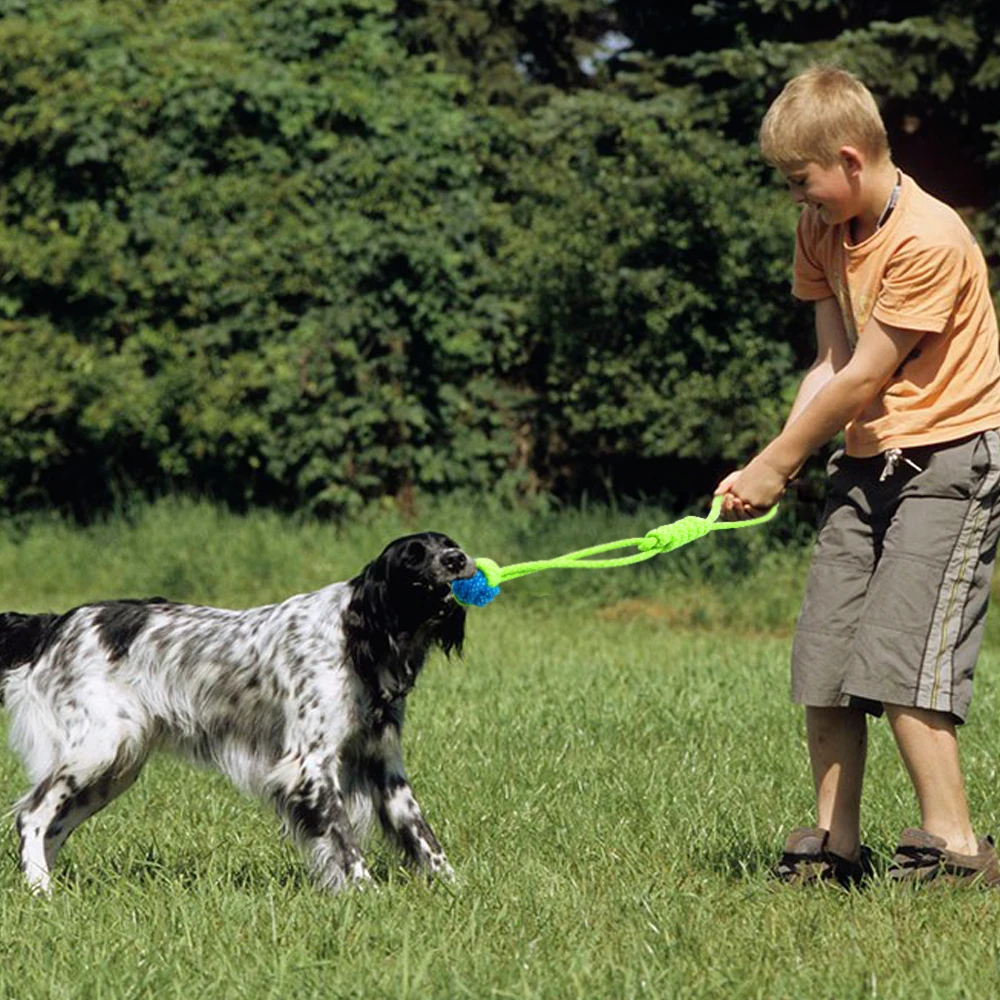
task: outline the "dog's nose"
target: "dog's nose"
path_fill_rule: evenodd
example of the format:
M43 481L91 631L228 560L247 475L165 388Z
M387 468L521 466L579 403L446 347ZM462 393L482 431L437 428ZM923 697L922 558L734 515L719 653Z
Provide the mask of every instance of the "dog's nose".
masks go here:
M475 575L476 569L474 562L460 549L451 549L442 554L441 563L445 570L455 579L468 578Z

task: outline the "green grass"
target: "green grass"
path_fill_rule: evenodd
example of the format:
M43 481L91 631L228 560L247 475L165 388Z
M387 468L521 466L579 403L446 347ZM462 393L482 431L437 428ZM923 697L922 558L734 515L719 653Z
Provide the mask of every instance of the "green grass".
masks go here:
M811 804L801 714L786 702L788 641L805 563L800 552L767 556L757 542L727 532L635 570L544 574L508 585L493 606L470 612L465 660L432 659L410 702L405 745L413 784L458 873L453 887L428 887L395 868L395 858L377 839L369 849L379 888L330 898L314 893L268 811L232 791L223 779L167 758L155 759L135 789L78 832L62 854L55 897L36 901L21 887L11 830L0 843L0 998L490 998L992 998L1000 988L999 894L903 889L879 881L865 893L788 890L766 877L787 828L809 820ZM670 518L665 512L516 514L442 505L408 526L387 509L343 532L261 514L239 519L202 505L163 503L84 531L41 522L0 541L3 607L58 608L99 596L153 594L239 606L274 599L351 574L394 534L413 526L444 528L477 553L505 562L555 554L603 539L631 535ZM997 642L991 637L981 663L973 719L962 738L972 806L981 829L1000 830L994 726L1000 707ZM865 837L884 859L901 827L916 820L911 792L884 723L873 725ZM1 753L0 800L11 801L24 787L11 754Z

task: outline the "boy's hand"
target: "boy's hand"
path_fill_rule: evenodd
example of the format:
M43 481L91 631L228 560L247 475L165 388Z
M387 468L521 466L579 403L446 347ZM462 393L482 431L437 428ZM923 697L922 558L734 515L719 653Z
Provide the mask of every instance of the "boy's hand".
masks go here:
M761 456L757 456L743 469L733 472L721 481L715 491L715 495L723 494L722 514L728 519L735 520L755 518L764 514L779 501L787 485L785 477Z

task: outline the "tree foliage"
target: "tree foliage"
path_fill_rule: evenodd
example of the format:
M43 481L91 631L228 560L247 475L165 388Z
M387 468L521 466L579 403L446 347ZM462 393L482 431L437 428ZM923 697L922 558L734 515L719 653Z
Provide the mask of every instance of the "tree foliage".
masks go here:
M535 467L545 469L553 480L578 490L602 482L609 487L686 489L667 473L672 461L737 461L774 427L794 365L793 317L786 298L789 226L794 225L791 206L772 191L763 195L735 180L745 175L751 153L723 140L691 117L685 102L670 95L637 104L614 95L583 94L555 99L531 119L526 152L518 157L519 198L507 229L508 274L520 281L533 394L538 401Z
M417 485L440 487L492 481L505 472L519 393L498 381L516 350L481 235L486 200L476 175L484 134L465 109L463 80L408 56L394 40L390 5L290 2L185 4L81 3L0 24L6 85L0 135L8 170L0 198L0 250L6 263L0 348L14 391L3 407L7 496L31 490L64 500L63 478L80 483L83 503L106 502L109 488L172 483L211 491L231 499L342 509L421 477Z
M588 84L587 62L602 37L616 25L614 7L604 0L428 0L403 0L396 6L400 36L410 52L437 55L449 71L457 73L470 81L480 97L490 104L517 105L542 101L549 92L577 89Z
M901 160L964 206L996 250L1000 64L995 54L1000 17L985 0L900 4L748 0L681 5L574 0L101 0L0 0L0 361L8 389L0 399L0 497L10 508L56 504L87 517L128 491L192 490L240 504L261 503L339 515L377 497L427 490L670 492L682 502L775 430L809 346L808 319L787 297L793 210L755 156L753 138L762 108L787 76L814 58L836 59L861 73L881 98Z
M1000 28L1000 8L990 0L847 0L739 0L714 2L670 7L646 2L616 3L617 25L633 42L611 65L618 84L634 89L686 88L704 106L713 108L725 133L740 143L753 143L762 112L786 79L815 62L831 62L857 73L870 86L879 101L897 161L936 194L957 205L983 214L973 217L998 253L1000 246L994 240L1000 154L1000 57L996 54Z

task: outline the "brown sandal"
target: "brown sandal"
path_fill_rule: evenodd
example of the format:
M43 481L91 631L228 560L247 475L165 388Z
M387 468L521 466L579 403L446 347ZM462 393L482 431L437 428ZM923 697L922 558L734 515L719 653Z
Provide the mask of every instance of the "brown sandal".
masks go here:
M894 858L887 872L888 879L902 883L942 882L952 884L977 884L992 888L1000 888L1000 866L992 838L983 836L978 842L978 852L974 855L961 854L946 849L944 840L919 828L907 828L901 834Z
M773 871L774 876L782 882L799 885L833 882L845 888L857 885L873 875L872 853L867 846L861 845L859 861L852 861L827 850L829 831L816 827L802 827L792 831L787 838L783 855Z

